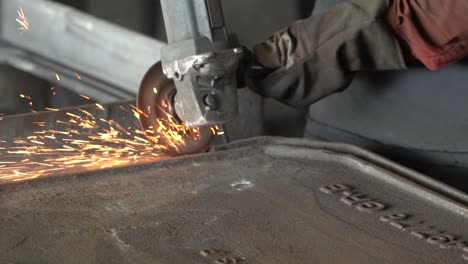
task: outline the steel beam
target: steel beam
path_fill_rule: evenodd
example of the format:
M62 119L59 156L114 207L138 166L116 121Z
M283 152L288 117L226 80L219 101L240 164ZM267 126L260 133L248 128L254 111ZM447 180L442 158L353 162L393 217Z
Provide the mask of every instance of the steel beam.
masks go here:
M0 39L8 45L21 50L31 56L48 62L46 64L53 65L54 70L71 69L89 77L100 83L121 94L119 96L129 99L136 95L140 81L151 65L160 60L160 49L165 43L125 29L66 6L46 0L23 1L19 0L0 0ZM30 29L26 32L18 31L19 24L16 22L17 12L21 7L30 23ZM23 64L22 70L29 70L27 66Z

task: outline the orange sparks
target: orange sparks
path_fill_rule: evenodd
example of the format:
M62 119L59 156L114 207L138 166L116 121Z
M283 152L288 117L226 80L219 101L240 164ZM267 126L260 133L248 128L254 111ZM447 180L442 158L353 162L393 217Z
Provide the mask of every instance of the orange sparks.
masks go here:
M92 110L79 109L72 111L64 112L66 120L58 120L49 124L43 121L33 122L34 130L31 135L23 138L0 140L0 155L2 159L0 163L0 184L27 180L50 176L127 166L134 164L152 162L165 157L161 152L169 147L177 148L184 145L188 138L197 139L201 133L199 128L191 128L180 124L168 113L165 119L157 119L158 127L145 131L140 130L139 116L148 117L148 114L134 106L128 107L121 106L120 108L131 117L132 113L137 118L126 120L124 125L113 120L107 120L94 115ZM223 133L219 131L219 127L213 127L212 132L216 135ZM105 111L104 105L95 104L98 110ZM27 95L22 94L21 98L31 98ZM46 108L50 111L60 111L53 108Z
M40 127L45 127L45 122L35 122L32 124L34 124ZM5 143L7 142L0 141L1 142Z
M19 94L20 98L31 100L31 97L29 95L25 94L20 94L20 96Z
M158 124L154 127L149 127L149 129L145 131L139 131L143 134L145 134L148 139L155 144L155 148L164 151L169 149L172 153L174 150L179 151L185 147L187 143L199 140L205 136L199 128L190 127L179 123L179 121L166 111L164 107L159 108L164 115L154 121ZM147 108L148 114L134 107L132 107L133 114L138 118L142 117L149 118L149 110Z
M18 16L16 19L17 23L21 26L18 29L21 33L26 32L30 30L30 26L29 21L26 16L22 8L20 8L17 12Z
M77 73L75 71L74 73L75 77L79 80L82 80L81 76Z
M0 164L0 184L4 182L13 182L61 174L111 168L144 162L149 162L161 158L162 154L145 136L144 132L139 130L139 122L135 119L128 130L116 122L98 118L94 116L88 111L80 109L73 111L65 112L66 116L71 118L67 121L57 121L53 129L48 130L46 122L34 122L35 128L34 135L22 139L18 139L1 141L0 153L2 157Z
M97 103L94 105L96 105L98 109L104 111L105 109L101 104Z
M93 115L87 111L82 109L77 110L79 111L89 116L89 117L93 117Z
M45 107L45 110L50 111L54 111L55 112L59 111L59 109Z
M86 96L87 95L80 94L79 96L87 100L90 100L90 97Z

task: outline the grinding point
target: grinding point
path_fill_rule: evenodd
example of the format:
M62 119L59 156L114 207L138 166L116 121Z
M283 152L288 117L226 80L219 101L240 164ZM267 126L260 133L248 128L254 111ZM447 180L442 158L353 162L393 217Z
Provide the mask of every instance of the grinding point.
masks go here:
M171 156L179 156L199 153L207 151L211 142L215 138L210 127L186 127L183 123L177 116L174 105L174 99L177 92L174 82L166 77L163 72L161 62L158 62L149 69L144 78L140 86L137 102L138 109L142 112L140 115L140 123L147 136L155 145L159 149Z

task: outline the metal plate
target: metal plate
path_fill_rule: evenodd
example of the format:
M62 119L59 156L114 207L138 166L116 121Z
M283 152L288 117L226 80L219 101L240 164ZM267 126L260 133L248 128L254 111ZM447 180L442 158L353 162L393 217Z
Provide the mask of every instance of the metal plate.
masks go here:
M468 263L468 212L466 195L355 147L302 140L262 138L224 147L213 153L151 164L58 178L45 179L33 182L0 187L0 263ZM345 184L350 192L334 191L334 184ZM392 214L405 214L409 217L404 221L392 220Z

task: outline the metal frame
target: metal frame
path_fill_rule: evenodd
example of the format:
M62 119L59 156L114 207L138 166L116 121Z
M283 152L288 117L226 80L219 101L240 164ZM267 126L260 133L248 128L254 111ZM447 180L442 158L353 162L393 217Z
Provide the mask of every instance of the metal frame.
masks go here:
M128 30L96 18L74 9L54 2L43 0L24 1L20 0L0 0L0 38L7 49L0 50L0 55L4 61L14 67L50 81L54 82L56 73L61 74L62 84L67 81L67 88L79 93L85 93L102 102L113 102L134 98L138 91L139 84L145 73L155 62L160 60L160 50L165 43ZM18 31L17 12L21 7L30 23L30 30L22 33ZM84 77L81 81L76 79L74 71Z

